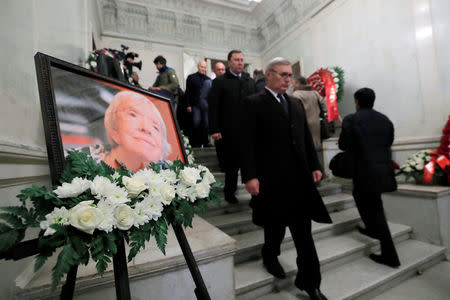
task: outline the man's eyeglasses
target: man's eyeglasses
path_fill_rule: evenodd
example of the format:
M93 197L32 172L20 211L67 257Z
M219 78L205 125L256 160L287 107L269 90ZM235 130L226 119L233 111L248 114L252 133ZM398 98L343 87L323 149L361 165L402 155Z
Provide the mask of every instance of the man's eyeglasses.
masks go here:
M284 72L280 73L272 69L270 69L270 71L275 73L279 75L281 77L285 79L286 78L292 78L293 74L291 73Z

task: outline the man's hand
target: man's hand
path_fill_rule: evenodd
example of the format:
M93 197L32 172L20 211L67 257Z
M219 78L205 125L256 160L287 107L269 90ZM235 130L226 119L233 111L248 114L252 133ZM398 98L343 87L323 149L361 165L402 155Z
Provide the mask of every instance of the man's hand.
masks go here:
M223 138L222 137L221 133L214 133L210 136L215 140L219 140Z
M245 183L245 187L248 192L252 195L255 196L259 194L259 181L257 178L253 178Z
M316 170L312 172L314 182L319 182L322 178L322 172L320 170Z
M150 87L147 89L152 90L161 90L161 88L159 87Z
M192 107L190 106L187 107L187 112L191 112L190 113L192 112Z

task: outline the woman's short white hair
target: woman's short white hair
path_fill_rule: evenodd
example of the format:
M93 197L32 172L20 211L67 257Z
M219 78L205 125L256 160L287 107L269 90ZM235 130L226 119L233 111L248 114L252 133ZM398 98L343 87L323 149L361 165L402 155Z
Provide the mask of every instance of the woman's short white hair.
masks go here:
M266 67L266 73L269 70L273 70L273 67L277 65L291 65L290 61L282 57L276 57L269 61Z
M112 101L105 112L104 121L106 136L112 148L116 148L117 144L112 137L112 133L117 129L116 114L118 108L121 102L126 99L134 99L139 100L143 99L147 101L153 108L160 122L162 130L163 136L163 140L162 149L163 147L162 159L165 159L171 151L171 145L167 141L167 133L165 124L159 111L153 103L148 99L144 96L138 93L129 91L121 91L115 95Z

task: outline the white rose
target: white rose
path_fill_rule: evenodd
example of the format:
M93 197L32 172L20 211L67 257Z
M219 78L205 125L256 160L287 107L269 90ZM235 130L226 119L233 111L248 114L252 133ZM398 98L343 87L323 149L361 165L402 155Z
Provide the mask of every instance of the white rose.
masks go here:
M167 183L166 183L161 186L160 191L163 200L163 204L168 205L171 203L176 194L175 195L175 190L173 186Z
M407 166L409 167L404 168L404 171L407 172L412 172L413 171L411 167Z
M204 171L203 176L203 181L207 182L209 184L215 183L216 181L213 175L206 166L201 166L201 165L197 167L202 171Z
M130 178L131 177L123 176L122 181L130 196L133 198L137 197L141 192L147 189L147 187L144 182L141 176L134 176Z
M195 185L195 189L198 197L201 198L205 198L209 196L210 189L210 185L207 182L203 181Z
M180 171L180 178L181 180L184 184L192 186L196 184L197 182L197 180L201 179L200 174L200 170L197 169L192 167L185 167L184 169Z
M69 221L71 225L80 230L87 233L92 234L97 227L102 221L102 215L98 208L93 205L93 200L88 201L83 201L78 204L70 210L70 216Z
M129 206L125 204L121 204L121 205L116 206L114 210L114 215L116 222L116 227L122 230L127 230L132 227L135 221L135 211Z
M62 208L56 208L50 213L45 216L46 220L40 222L40 229L45 230L44 235L44 236L53 235L56 231L52 228L49 226L53 224L70 225L69 220L70 214L68 210L64 207L60 207Z
M67 183L67 182L64 183L56 189L55 188L54 192L59 198L65 198L76 197L83 193L85 191L90 187L90 182L89 180L78 177L77 177L73 179L71 183Z

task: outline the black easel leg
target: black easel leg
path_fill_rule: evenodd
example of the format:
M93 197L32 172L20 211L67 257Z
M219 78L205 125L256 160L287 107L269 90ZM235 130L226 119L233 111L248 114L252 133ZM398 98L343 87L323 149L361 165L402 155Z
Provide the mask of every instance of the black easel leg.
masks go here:
M131 298L129 284L127 265L127 261L126 256L124 242L123 238L119 238L117 241L117 253L113 257L113 263L115 283L116 292L116 296L117 300L130 300Z
M198 300L211 300L205 284L199 270L196 262L189 245L182 227L179 225L173 225L174 232L177 238L179 244L181 248L187 264L193 278L194 282L196 286L194 292Z
M78 266L75 266L71 267L67 275L65 284L62 286L62 290L60 295L60 299L63 300L72 300L73 298L74 291L76 280Z

